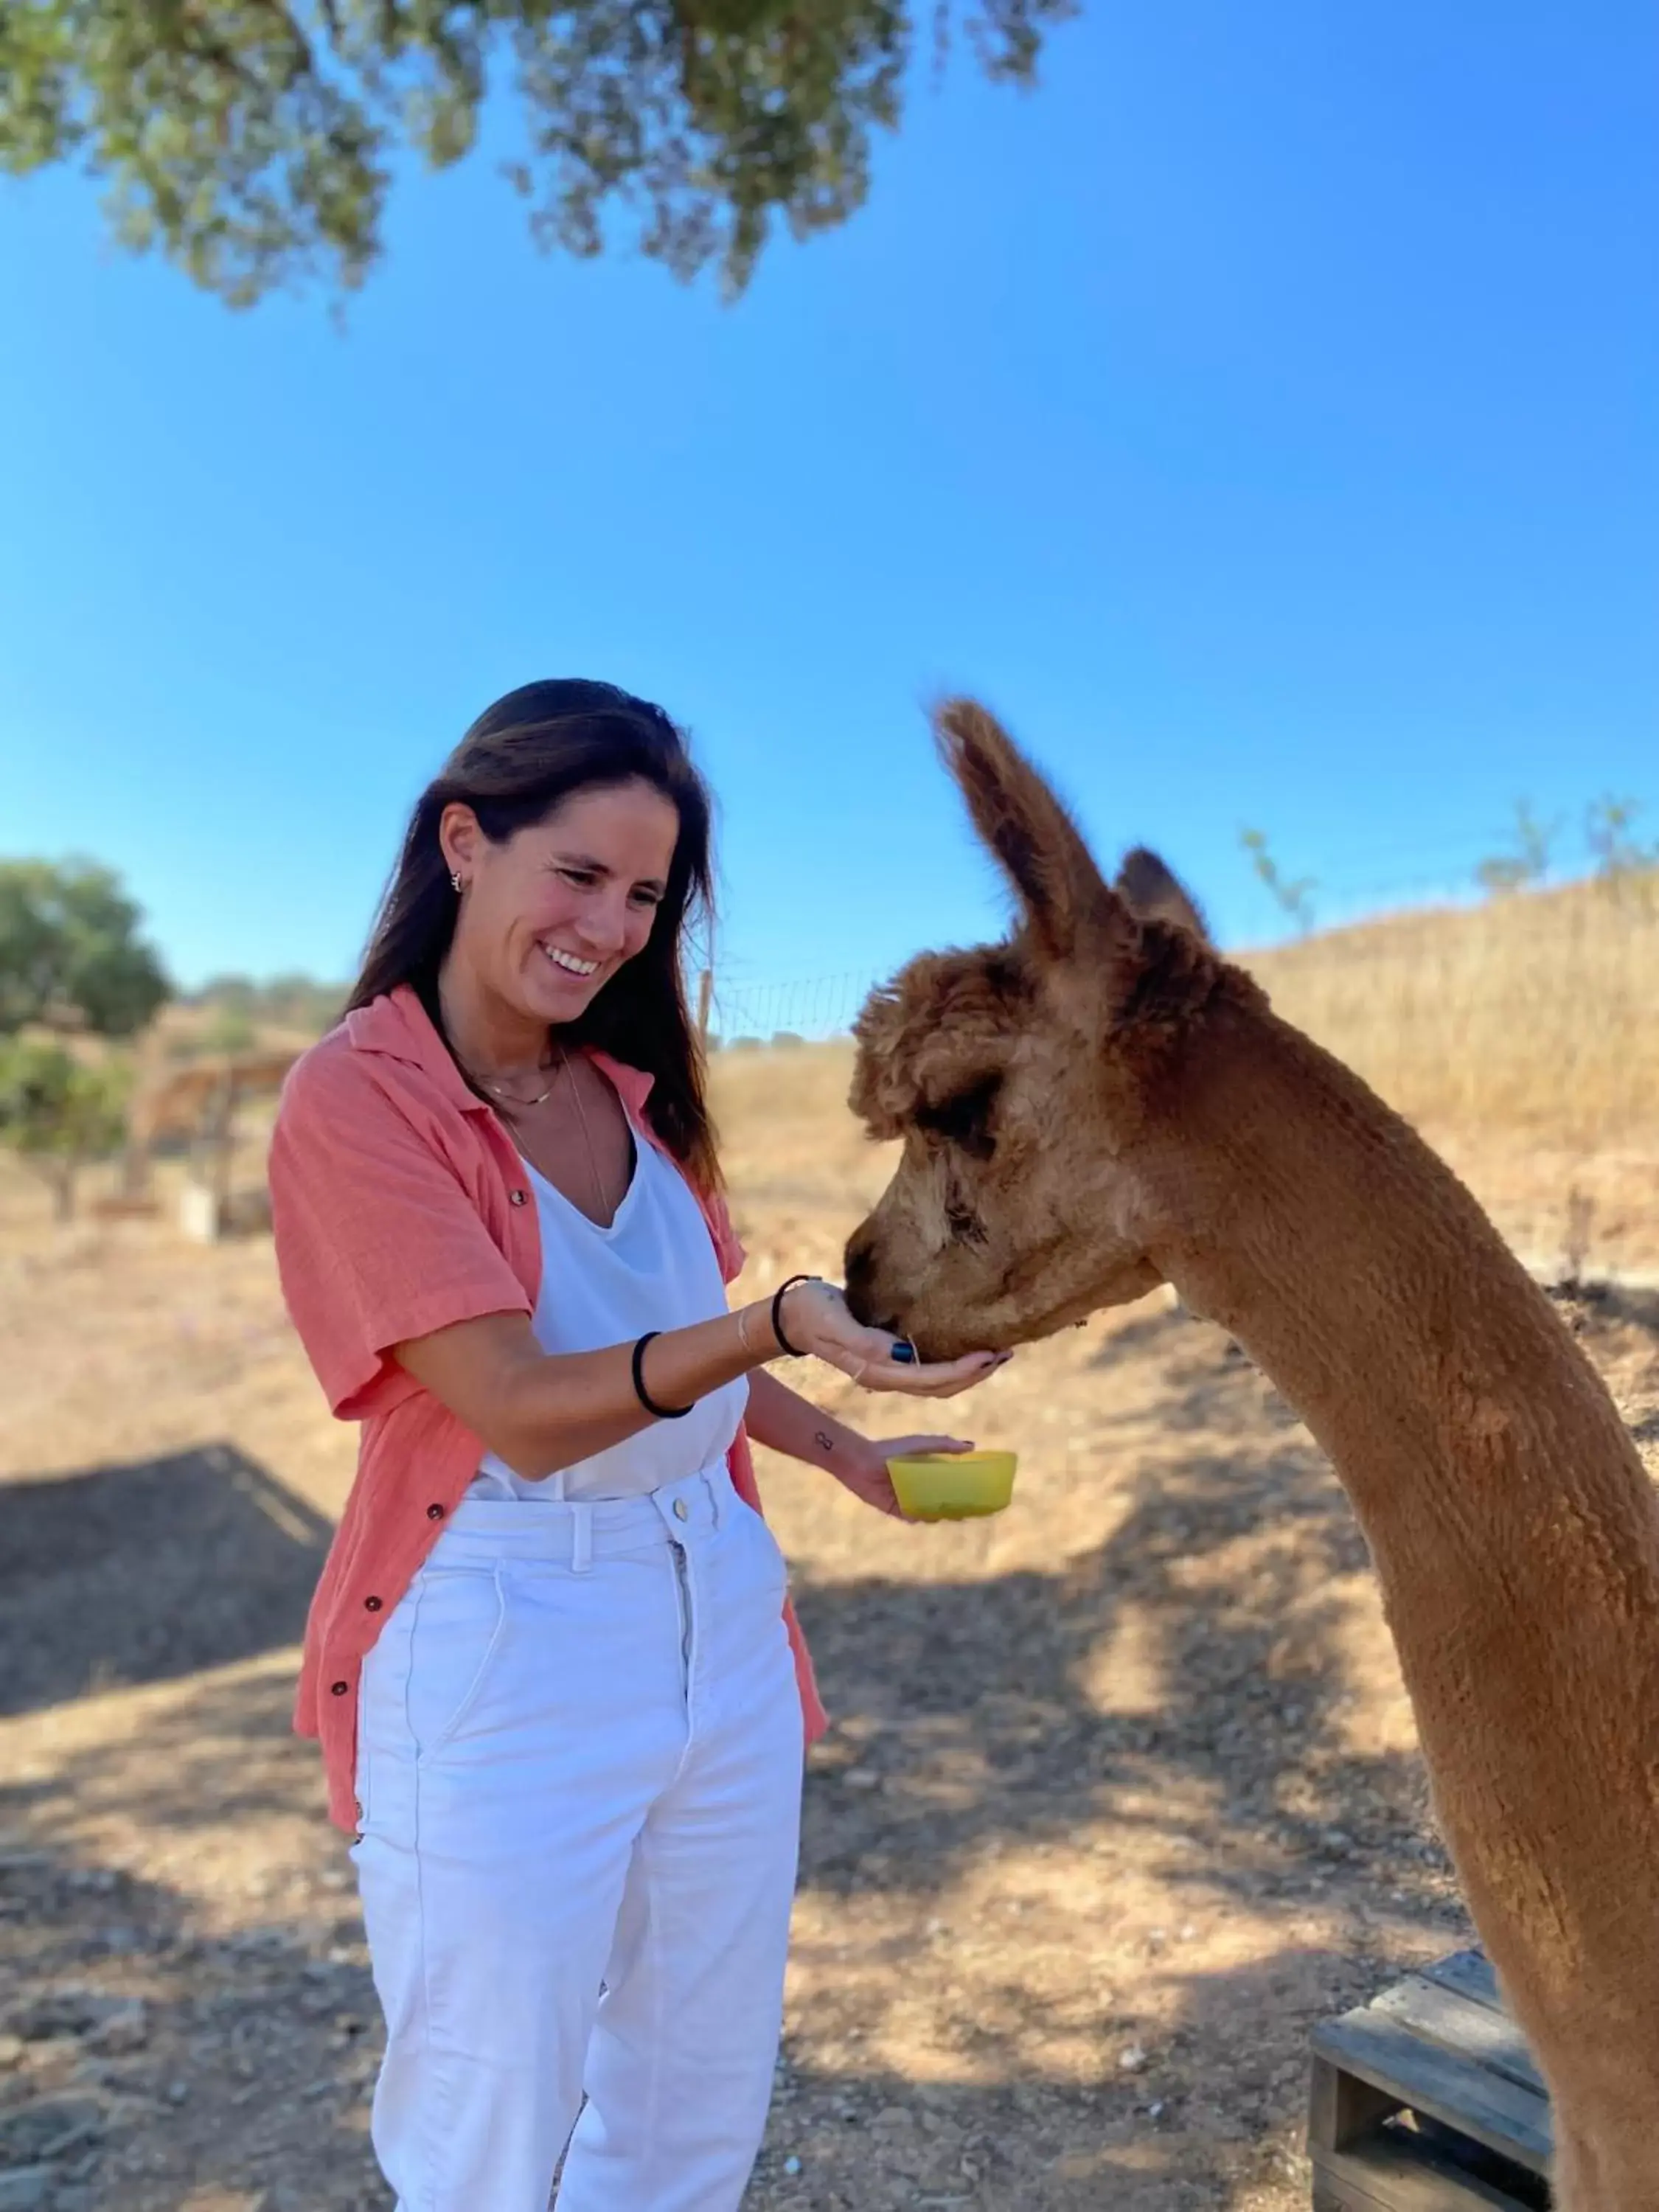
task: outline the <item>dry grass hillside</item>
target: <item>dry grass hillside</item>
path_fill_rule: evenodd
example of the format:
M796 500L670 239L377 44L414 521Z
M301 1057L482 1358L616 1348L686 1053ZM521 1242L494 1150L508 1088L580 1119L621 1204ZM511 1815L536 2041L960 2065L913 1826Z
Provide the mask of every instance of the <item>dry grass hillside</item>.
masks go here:
M1659 873L1589 881L1558 890L1492 900L1467 910L1428 910L1324 933L1249 960L1280 1012L1349 1061L1401 1111L1425 1126L1495 1129L1581 1149L1654 1135L1659 1111Z
M1659 873L1492 901L1474 908L1404 914L1240 957L1269 992L1276 1009L1353 1066L1458 1167L1516 1245L1545 1273L1574 1258L1587 1273L1659 1270ZM885 1159L864 1145L844 1109L852 1048L836 1044L717 1056L714 1090L734 1188L766 1203L774 1226L808 1190L874 1194L889 1171Z
M882 1522L818 1477L775 1462L762 1471L836 1722L811 1759L786 2051L750 2212L1303 2212L1309 2195L1299 2139L1309 2026L1462 1935L1459 1905L1429 1821L1409 1713L1357 1530L1327 1467L1284 1403L1223 1340L1157 1298L1024 1352L955 1414L1023 1454L1015 1505L998 1521L927 1530ZM0 2169L43 2170L0 2202L53 2212L364 2212L384 2207L364 2134L379 2032L343 1843L323 1823L314 1755L287 1733L295 1637L353 1460L286 1330L265 1239L189 1246L161 1219L52 1226L37 1186L0 1163ZM1583 894L1310 940L1259 963L1279 1005L1370 1073L1454 1158L1512 1237L1555 1269L1570 1232L1628 1286L1563 1297L1564 1310L1647 1450L1659 1461L1659 1300L1634 1283L1659 1263L1659 1051L1644 976L1659 973L1651 904L1596 909ZM845 1048L722 1054L715 1075L729 1170L757 1286L793 1267L828 1267L886 1168L845 1113ZM836 1384L823 1398L860 1420L881 1413Z

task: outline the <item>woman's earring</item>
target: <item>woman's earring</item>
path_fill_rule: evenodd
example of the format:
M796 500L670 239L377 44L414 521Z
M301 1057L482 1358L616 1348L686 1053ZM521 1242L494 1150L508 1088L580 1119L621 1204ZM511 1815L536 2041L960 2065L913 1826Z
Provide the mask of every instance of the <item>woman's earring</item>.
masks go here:
M450 878L453 890L459 896L464 888L459 871L452 871Z

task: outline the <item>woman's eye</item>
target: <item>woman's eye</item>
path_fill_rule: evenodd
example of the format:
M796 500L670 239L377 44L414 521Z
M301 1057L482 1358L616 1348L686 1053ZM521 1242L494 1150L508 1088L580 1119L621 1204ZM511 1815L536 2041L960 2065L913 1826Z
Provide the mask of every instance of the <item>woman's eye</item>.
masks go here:
M563 868L559 871L566 880L580 888L590 888L596 879L591 872L571 868Z

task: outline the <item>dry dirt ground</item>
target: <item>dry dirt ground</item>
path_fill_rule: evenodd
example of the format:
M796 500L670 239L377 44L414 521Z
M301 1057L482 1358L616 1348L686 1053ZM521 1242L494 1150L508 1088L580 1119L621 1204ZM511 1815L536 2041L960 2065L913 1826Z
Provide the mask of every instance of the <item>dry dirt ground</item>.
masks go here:
M1467 1933L1426 1811L1411 1723L1357 1530L1327 1467L1275 1393L1221 1338L1158 1298L1021 1355L970 1404L977 1436L1023 1452L1015 1506L996 1522L930 1530L887 1525L804 1472L774 1463L763 1474L836 1723L811 1761L786 2049L750 2212L1290 2209L1309 2201L1299 2142L1309 2027ZM0 2212L349 2212L386 2206L365 2134L380 2033L343 1840L325 1825L314 1751L288 1733L295 1638L353 1459L286 1332L264 1238L198 1249L155 1222L51 1229L29 1186L0 1184ZM834 1259L881 1166L814 1112L761 1129L735 1091L731 1165L757 1284ZM1630 1288L1568 1309L1650 1455L1659 1443L1659 1299ZM1625 1257L1659 1258L1653 1161L1601 1172ZM1522 1237L1556 1206L1511 1160L1493 1182Z

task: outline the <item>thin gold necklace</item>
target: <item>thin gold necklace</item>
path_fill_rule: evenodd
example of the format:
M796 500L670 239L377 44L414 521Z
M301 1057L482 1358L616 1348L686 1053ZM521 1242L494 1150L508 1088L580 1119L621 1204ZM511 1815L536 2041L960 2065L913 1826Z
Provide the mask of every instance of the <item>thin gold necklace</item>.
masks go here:
M595 1194L596 1217L605 1212L605 1191L589 1131L580 1093L580 1086L570 1066L568 1053L561 1042L559 1048L564 1069L568 1076L587 1156Z
M480 1080L484 1089L516 1112L527 1111L546 1102L556 1086L560 1072L568 1079L568 1085L574 1101L594 1193L596 1212L602 1215L605 1210L604 1182L599 1170L578 1081L566 1048L560 1040L557 1048L561 1060L551 1084L533 1099L520 1099L499 1085Z
M519 1098L507 1088L479 1077L477 1080L486 1092L507 1104L522 1110L527 1110L546 1102L556 1085L558 1070L555 1070L553 1081L540 1093L530 1099ZM563 1060L563 1066L568 1071L568 1054ZM551 1061L544 1063L544 1066L551 1066ZM562 1054L564 1049L561 1044L560 1048Z

